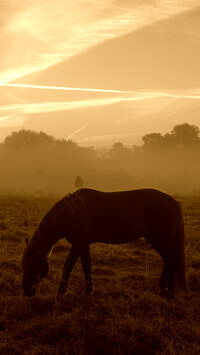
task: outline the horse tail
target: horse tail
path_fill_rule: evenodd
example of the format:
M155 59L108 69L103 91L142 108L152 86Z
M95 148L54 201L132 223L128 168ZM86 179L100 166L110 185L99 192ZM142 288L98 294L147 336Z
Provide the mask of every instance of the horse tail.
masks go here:
M177 234L178 243L177 244L178 249L177 250L177 283L179 288L184 291L187 292L186 280L185 271L185 251L184 242L185 238L184 227L183 215L182 210L180 204L179 205L179 212L180 210L179 218L179 222Z

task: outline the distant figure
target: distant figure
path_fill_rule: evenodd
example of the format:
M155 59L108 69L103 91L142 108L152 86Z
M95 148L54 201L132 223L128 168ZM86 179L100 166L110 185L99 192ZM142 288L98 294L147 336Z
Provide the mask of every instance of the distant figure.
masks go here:
M77 176L75 180L74 185L76 190L79 189L81 189L83 186L83 181L80 176Z

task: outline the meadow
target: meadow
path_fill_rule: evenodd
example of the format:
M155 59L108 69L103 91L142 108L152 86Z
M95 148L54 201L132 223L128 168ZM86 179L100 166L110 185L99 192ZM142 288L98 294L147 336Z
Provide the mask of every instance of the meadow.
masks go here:
M82 294L84 286L84 278L80 262L78 261L72 273L69 285L69 291L64 302L59 304L55 300L63 265L70 247L66 240L62 240L57 243L49 260L50 271L47 277L41 281L35 297L28 298L23 295L21 289L21 277L20 256L25 246L25 238L30 238L41 218L59 198L53 195L25 195L2 193L0 197L0 311L0 354L27 354L31 355L35 354L96 354L196 354L200 354L200 209L200 196L193 196L177 197L183 207L185 226L186 273L189 294L177 294L174 300L165 299L160 296L158 282L162 266L162 262L159 256L143 238L131 244L121 245L111 245L95 244L91 246L92 266L92 273L95 287L93 297L85 298Z

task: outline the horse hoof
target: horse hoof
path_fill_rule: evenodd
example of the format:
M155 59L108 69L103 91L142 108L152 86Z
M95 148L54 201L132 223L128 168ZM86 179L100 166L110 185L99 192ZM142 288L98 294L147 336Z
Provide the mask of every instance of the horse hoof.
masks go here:
M176 294L172 291L167 290L169 289L164 288L160 290L160 296L165 299L171 300L174 299L175 295Z
M173 300L175 297L175 293L172 291L168 291L168 296L167 296L169 300Z
M168 289L166 288L161 288L160 291L160 296L163 298L168 298Z

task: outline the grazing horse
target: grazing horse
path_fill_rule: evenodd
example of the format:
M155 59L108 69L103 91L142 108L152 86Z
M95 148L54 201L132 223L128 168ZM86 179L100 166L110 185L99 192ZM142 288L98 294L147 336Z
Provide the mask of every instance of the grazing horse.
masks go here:
M170 196L157 190L151 189L141 189L128 191L110 192L102 192L90 189L81 189L65 197L55 204L43 218L23 253L22 262L23 276L22 285L25 295L30 296L35 295L37 283L48 273L47 256L53 245L64 236L72 245L63 269L63 273L59 288L58 295L62 295L66 292L70 275L76 261L80 256L85 279L85 292L93 292L93 286L91 274L90 244L97 242L111 244L119 244L131 242L141 237L145 238L160 255L164 262L159 284L163 292L168 285L168 295L173 298L175 294L175 275L179 286L182 290L186 290L185 277L184 232L183 219L180 204Z

